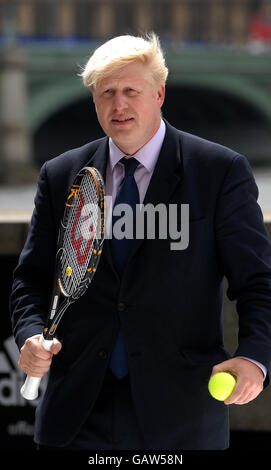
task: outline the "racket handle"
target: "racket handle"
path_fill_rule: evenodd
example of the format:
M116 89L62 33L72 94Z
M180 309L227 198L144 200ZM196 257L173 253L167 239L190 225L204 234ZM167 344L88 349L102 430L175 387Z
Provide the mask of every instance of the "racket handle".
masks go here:
M42 377L34 377L27 375L27 376L23 385L21 388L20 392L23 398L27 399L28 400L33 400L37 398L38 396L39 387ZM45 350L50 351L52 346L53 340L45 340L43 335L41 335L40 338L39 342L41 343Z

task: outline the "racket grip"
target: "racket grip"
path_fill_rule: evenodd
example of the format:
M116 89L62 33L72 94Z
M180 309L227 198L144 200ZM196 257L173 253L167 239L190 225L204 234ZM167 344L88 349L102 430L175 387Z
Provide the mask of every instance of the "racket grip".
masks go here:
M20 392L23 398L27 399L28 400L35 400L38 396L39 387L42 377L33 377L29 375L28 374L23 385L21 388ZM52 346L53 340L45 340L43 335L41 335L39 341L41 343L45 350L50 351Z

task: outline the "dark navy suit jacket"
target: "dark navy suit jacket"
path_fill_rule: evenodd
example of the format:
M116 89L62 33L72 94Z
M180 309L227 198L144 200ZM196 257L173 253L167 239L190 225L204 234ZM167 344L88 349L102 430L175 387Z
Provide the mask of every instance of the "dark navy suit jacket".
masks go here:
M166 122L166 136L144 202L155 204L177 204L181 213L181 204L190 204L189 244L186 250L170 251L171 239L135 240L130 258L121 281L113 267L107 239L97 272L86 294L66 312L57 332L63 344L62 351L52 360L47 389L37 408L35 437L36 441L45 445L65 445L75 436L99 394L121 322L127 350L133 399L138 420L149 449L222 449L228 447L228 407L212 398L208 393L207 384L213 365L230 358L223 344L222 317L223 281L225 275L228 282L227 296L235 302L239 318L239 344L235 355L245 356L262 363L268 370L265 386L269 381L271 350L271 247L257 200L258 190L246 158L231 150L176 129ZM67 152L45 163L41 170L29 234L15 271L11 302L11 310L14 334L19 348L27 338L42 331L47 313L52 283L58 227L63 212L65 200L76 173L85 165L96 166L105 178L108 153L108 138L106 137Z

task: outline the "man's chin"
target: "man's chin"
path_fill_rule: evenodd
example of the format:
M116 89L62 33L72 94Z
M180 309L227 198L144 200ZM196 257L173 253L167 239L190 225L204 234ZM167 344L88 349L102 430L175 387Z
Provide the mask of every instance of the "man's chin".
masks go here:
M110 136L115 144L121 151L127 155L132 155L138 151L144 144L140 145L140 143L139 139L136 139L135 136L123 138L123 135L121 139L119 135L114 134Z

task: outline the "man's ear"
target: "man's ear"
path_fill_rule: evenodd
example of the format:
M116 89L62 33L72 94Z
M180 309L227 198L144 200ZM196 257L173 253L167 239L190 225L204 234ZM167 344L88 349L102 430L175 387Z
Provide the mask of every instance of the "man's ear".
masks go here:
M165 96L165 87L164 85L160 85L158 88L157 93L157 100L160 108L161 108L164 102Z

